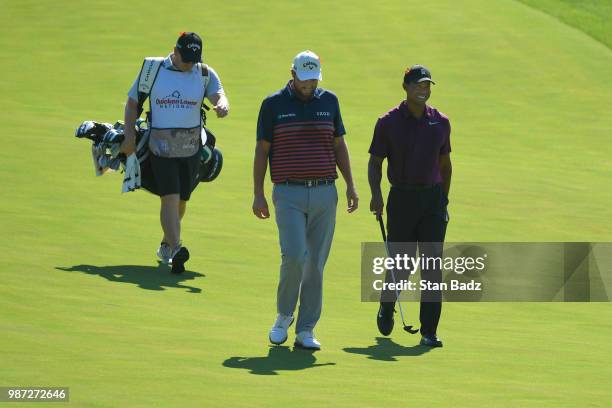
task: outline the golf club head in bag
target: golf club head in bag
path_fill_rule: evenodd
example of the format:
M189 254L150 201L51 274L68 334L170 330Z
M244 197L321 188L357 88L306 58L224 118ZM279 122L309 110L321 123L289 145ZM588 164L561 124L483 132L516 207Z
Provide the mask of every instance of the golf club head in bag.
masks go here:
M101 143L109 145L122 143L124 138L124 123L118 120L113 126L109 123L105 123L88 120L83 122L76 130L75 135L78 138L85 138L90 140L96 144ZM140 118L136 121L135 128L137 139L137 144L146 132L147 128L146 121Z
M206 135L206 141L204 145L201 149L201 163L197 178L199 182L210 182L215 180L221 171L223 163L223 157L221 151L215 147L216 145L216 138L210 129L205 126L202 128Z
M124 123L118 120L114 125L93 121L85 121L76 129L75 136L78 138L84 138L92 141L92 157L95 171L97 176L101 176L108 170L118 170L121 163L124 163L126 159L125 155L120 152L121 144L124 139ZM136 151L138 159L142 163L148 156L148 146L147 148L148 135L145 121L139 118L135 125L136 139Z
M211 147L206 144L201 151L201 162L199 171L198 176L200 182L210 182L216 179L220 173L223 165L223 157L221 151L215 147Z
M102 123L94 121L89 120L83 122L77 129L75 133L75 137L80 138L85 138L90 140L95 143L101 142L105 134L111 129L112 129L112 125L108 123Z

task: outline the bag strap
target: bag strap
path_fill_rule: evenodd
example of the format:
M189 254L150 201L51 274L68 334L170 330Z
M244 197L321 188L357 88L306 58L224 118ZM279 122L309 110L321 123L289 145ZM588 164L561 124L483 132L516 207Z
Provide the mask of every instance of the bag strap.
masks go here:
M207 64L202 63L198 63L198 67L201 71L201 72L203 79L203 86L205 92L210 79L209 70ZM204 97L202 100L201 110L202 122L204 126L206 123L206 111L210 110L210 109L204 102Z
M208 83L209 79L209 70L207 64L202 63L198 63L199 68L201 71L201 73L204 78L204 87L206 87Z
M163 57L148 57L144 59L139 75L138 82L138 105L137 116L139 117L142 113L144 103L149 96L158 74L164 59Z

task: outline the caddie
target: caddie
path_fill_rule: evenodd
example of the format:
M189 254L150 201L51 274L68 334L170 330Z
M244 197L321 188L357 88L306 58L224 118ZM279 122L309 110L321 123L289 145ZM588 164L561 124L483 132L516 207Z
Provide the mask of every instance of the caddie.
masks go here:
M182 32L179 37L173 50L167 57L146 58L140 71L129 92L125 110L125 139L120 150L128 156L135 150L135 139L134 124L142 111L142 105L148 96L150 110L148 114L150 161L152 172L161 200L160 218L163 236L157 255L162 263L172 263L172 273L182 273L185 269L184 264L189 258L189 252L180 239L181 222L196 179L200 164L200 149L206 139L201 111L204 98L209 99L218 118L224 118L229 112L229 104L219 77L213 68L202 63L202 41L199 35L193 32Z

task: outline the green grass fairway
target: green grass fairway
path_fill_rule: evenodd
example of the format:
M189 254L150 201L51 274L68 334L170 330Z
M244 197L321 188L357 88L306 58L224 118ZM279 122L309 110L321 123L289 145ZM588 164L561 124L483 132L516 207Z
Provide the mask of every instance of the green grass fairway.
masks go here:
M612 3L605 0L518 0L534 8L549 14L563 22L588 34L609 47L612 47L612 33L609 22L612 17Z
M543 12L511 0L354 1L254 2L55 1L2 0L0 18L0 139L1 232L0 301L0 386L70 386L72 407L292 407L311 406L358 407L390 406L441 407L583 407L610 406L612 307L609 303L446 303L438 332L446 347L428 352L416 346L419 340L397 329L390 338L380 338L375 325L376 304L360 302L360 244L380 240L378 226L368 210L367 152L376 118L403 99L401 81L404 67L418 62L429 66L436 82L430 102L452 118L453 178L447 241L612 241L612 208L610 132L612 128L612 52L605 43ZM355 214L346 215L343 182L334 245L326 268L324 312L316 331L324 350L313 355L287 347L269 348L267 333L274 319L279 253L275 221L260 221L251 214L252 190L251 173L257 115L262 98L285 85L294 54L308 48L323 56L324 86L338 93L362 207ZM73 138L75 127L86 119L112 121L122 118L126 95L145 56L168 55L179 31L200 31L205 41L204 59L220 73L233 110L227 120L209 119L224 154L224 169L218 180L195 191L183 227L183 239L193 254L186 273L178 279L157 265L154 253L161 238L157 198L143 192L120 195L120 175L94 176L88 142ZM408 304L409 320L418 321L418 304ZM610 39L610 24L596 28ZM609 14L603 0L596 9Z

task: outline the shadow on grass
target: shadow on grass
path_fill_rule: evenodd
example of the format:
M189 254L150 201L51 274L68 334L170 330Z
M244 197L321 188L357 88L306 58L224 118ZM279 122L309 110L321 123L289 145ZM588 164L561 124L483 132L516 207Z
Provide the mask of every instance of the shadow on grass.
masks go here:
M314 351L295 348L291 349L286 346L271 346L267 356L263 357L233 357L229 358L223 362L223 366L230 368L249 369L251 374L264 375L277 375L279 371L290 371L330 365L335 365L335 363L325 363L317 364Z
M411 356L419 356L428 352L431 351L431 347L417 345L408 347L395 343L390 338L378 337L376 339L377 344L363 348L344 348L343 350L348 353L367 355L369 359L384 361L399 361L394 357Z
M167 266L160 264L156 267L152 266L132 265L98 266L81 264L70 267L57 267L55 269L70 272L80 272L92 275L98 275L110 281L115 282L128 283L137 285L143 289L160 291L169 288L176 288L185 289L190 293L201 293L202 289L181 284L183 281L192 280L199 277L206 276L197 272L186 271L181 274L172 274Z

